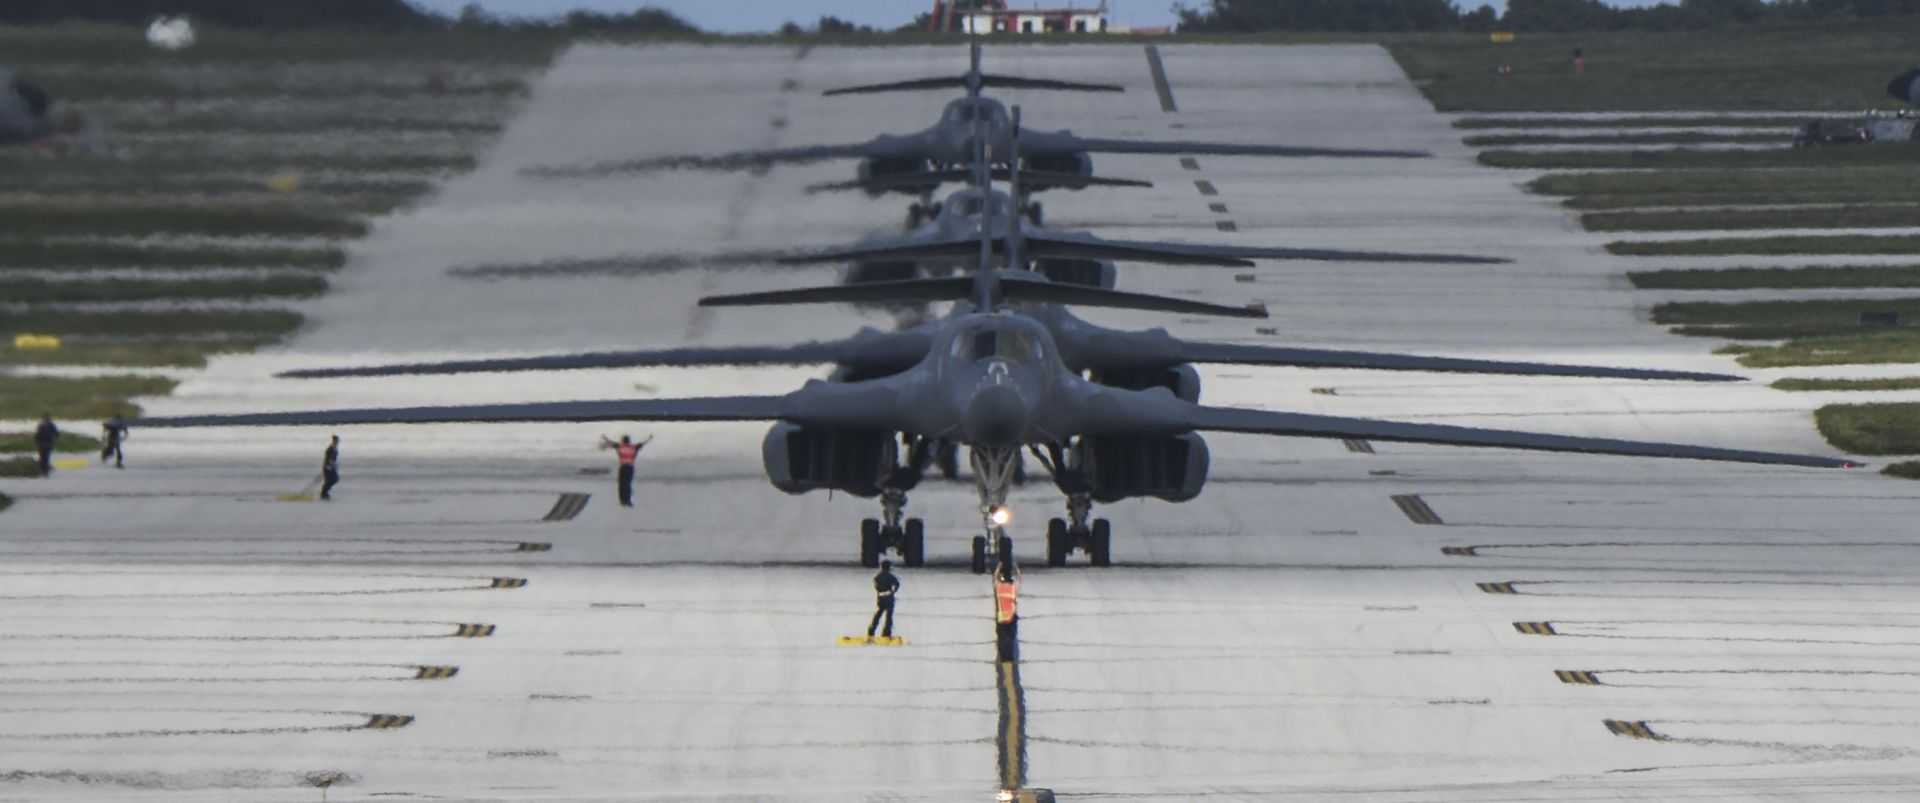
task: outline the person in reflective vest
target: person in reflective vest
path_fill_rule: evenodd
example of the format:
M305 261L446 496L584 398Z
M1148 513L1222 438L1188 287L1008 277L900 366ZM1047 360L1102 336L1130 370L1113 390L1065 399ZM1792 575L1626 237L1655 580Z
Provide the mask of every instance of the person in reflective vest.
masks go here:
M629 435L623 435L618 443L612 441L603 436L601 440L601 448L615 450L619 463L617 485L620 504L624 507L632 507L632 487L635 474L635 462L640 451L651 441L651 437L637 444L633 443Z
M881 635L891 637L895 597L900 587L897 577L891 573L891 561L882 561L880 570L873 579L876 596L876 610L872 618L867 634L869 638L873 637L884 615L885 625Z

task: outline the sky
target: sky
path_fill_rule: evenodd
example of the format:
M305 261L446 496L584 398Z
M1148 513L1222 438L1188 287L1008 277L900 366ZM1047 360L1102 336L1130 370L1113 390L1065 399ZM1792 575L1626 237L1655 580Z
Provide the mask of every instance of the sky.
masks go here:
M905 23L921 12L931 10L933 0L651 0L642 3L635 0L478 0L482 6L497 14L511 16L550 16L578 8L625 12L645 4L670 10L702 29L727 32L771 31L790 20L809 25L823 15L832 15L860 24L890 29ZM1175 0L1107 0L1115 23L1136 27L1170 25L1175 20L1171 8ZM417 5L440 12L455 13L470 0L412 0ZM1098 0L1040 0L1039 4L1047 7L1096 5ZM1615 5L1647 5L1655 0L1608 0ZM1483 0L1455 0L1463 8L1477 8ZM1010 6L1034 6L1035 0L1012 0ZM1186 0L1185 4L1196 8L1204 4L1203 0ZM1484 0L1502 10L1506 0Z

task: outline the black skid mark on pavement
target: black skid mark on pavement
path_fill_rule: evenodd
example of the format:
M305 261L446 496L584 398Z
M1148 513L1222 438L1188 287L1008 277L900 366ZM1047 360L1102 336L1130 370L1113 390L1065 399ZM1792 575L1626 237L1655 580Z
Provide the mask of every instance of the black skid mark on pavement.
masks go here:
M558 259L529 263L490 263L448 268L447 275L463 279L522 279L607 277L626 278L654 276L691 270L739 270L774 266L777 259L799 253L794 250L759 250L704 254L649 254L587 259Z
M108 787L125 787L138 789L178 791L200 789L284 789L307 784L310 774L259 770L216 770L172 773L155 771L97 772L62 770L35 771L16 770L0 773L0 784L41 783L75 784L91 788ZM358 781L358 777L340 772L339 778L330 785L347 785Z

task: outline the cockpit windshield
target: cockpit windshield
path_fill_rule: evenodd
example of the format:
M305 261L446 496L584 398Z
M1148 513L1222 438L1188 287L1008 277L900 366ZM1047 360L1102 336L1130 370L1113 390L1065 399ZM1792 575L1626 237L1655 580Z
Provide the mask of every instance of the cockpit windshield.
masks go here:
M960 359L974 361L997 359L1018 363L1038 362L1044 356L1043 347L1038 338L1031 333L1020 329L979 329L955 338L952 349L953 356Z

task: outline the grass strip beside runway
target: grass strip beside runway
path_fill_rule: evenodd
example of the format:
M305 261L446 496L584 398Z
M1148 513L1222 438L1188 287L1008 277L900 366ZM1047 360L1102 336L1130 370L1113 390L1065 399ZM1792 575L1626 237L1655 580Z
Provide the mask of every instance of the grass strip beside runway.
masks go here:
M1850 453L1868 455L1903 455L1920 453L1920 403L1902 402L1898 403L1848 404L1828 405L1815 411L1815 421L1822 435L1836 447Z
M32 308L24 312L12 313L0 312L0 332L26 332L61 336L76 335L124 336L237 336L257 339L277 337L292 333L303 323L303 316L291 310L275 309L200 309L164 311L78 312Z
M1628 277L1637 289L1688 290L1785 289L1818 288L1889 288L1920 287L1920 264L1896 266L1808 266L1792 268L1746 267L1722 269L1681 269L1629 272Z
M1710 256L1853 255L1901 255L1920 254L1920 235L1795 235L1770 237L1711 238L1676 240L1625 241L1608 242L1605 247L1609 253L1624 256Z
M1920 479L1920 461L1902 461L1889 464L1883 468L1881 473L1888 476L1910 479ZM5 509L1 505L0 509Z
M8 241L0 241L0 272L9 269L109 269L193 270L203 268L291 268L315 270L334 270L346 264L346 253L337 248L206 245L155 245L83 242Z
M1802 169L1709 169L1653 171L1553 173L1529 181L1526 188L1537 193L1552 195L1646 194L1673 193L1737 193L1760 197L1810 192L1914 192L1915 181L1920 181L1920 164L1910 163L1868 167L1826 167Z
M210 355L247 352L273 339L226 338L217 340L191 340L179 341L66 339L60 349L15 349L11 342L0 342L0 366L100 365L104 366L204 368Z
M1809 228L1894 228L1920 225L1920 206L1904 205L1869 205L1806 209L1708 210L1598 212L1583 214L1580 219L1583 227L1590 231L1608 232L1631 231L1692 231Z
M1656 305L1652 311L1653 323L1677 326L1674 331L1679 334L1754 339L1824 336L1885 331L1891 326L1863 324L1863 316L1896 315L1903 326L1920 320L1920 298L1893 299L1827 299L1796 301L1767 301L1728 303L1710 302L1675 302Z
M366 221L350 214L302 208L296 204L222 203L187 203L177 199L167 202L92 201L83 203L0 203L0 219L6 220L8 237L38 237L87 235L114 236L198 235L244 237L362 237L370 230Z
M1797 338L1775 346L1729 345L1716 350L1716 354L1735 355L1742 366L1753 368L1808 367L1853 364L1882 364L1920 362L1920 329L1895 329L1860 334Z
M0 512L3 512L12 506L12 498L3 493L0 493Z
M1466 137L1463 143L1471 147L1494 147L1524 145L1565 145L1702 144L1723 143L1758 144L1771 143L1788 147L1793 139L1790 134L1780 132L1748 133L1676 132L1637 132L1633 133L1558 135L1548 133L1480 135Z
M1836 391L1892 391L1920 389L1920 377L1898 377L1893 378L1859 379L1785 378L1774 381L1770 386L1779 390L1793 392Z
M1873 165L1910 165L1920 160L1920 144L1878 144L1871 146L1791 149L1783 145L1780 149L1752 150L1670 149L1590 151L1542 151L1496 150L1482 151L1478 156L1479 163L1493 167L1527 169L1662 168L1778 168Z
M1920 205L1920 188L1896 187L1863 187L1854 189L1831 191L1819 190L1771 192L1670 192L1658 193L1573 195L1561 202L1566 208L1586 210L1610 210L1644 208L1703 207L1760 207L1824 205L1839 206Z
M99 450L103 444L97 439L89 436L68 432L61 432L55 444L55 452L94 452ZM32 432L18 433L0 433L0 454L37 454Z
M1473 116L1455 120L1452 127L1465 130L1504 129L1521 130L1575 128L1621 128L1644 129L1677 128L1798 128L1811 118L1804 115L1783 115L1754 117L1721 115L1685 116L1530 117Z
M140 414L141 408L129 401L136 397L169 394L177 384L177 380L161 377L129 375L114 375L91 377L20 376L0 375L0 419L32 420L46 414L65 420L104 420L115 416L132 417Z
M69 281L0 278L0 298L12 303L88 303L178 300L246 300L268 298L304 298L318 296L328 288L327 279L314 275L283 275L255 278L158 280L124 279Z

